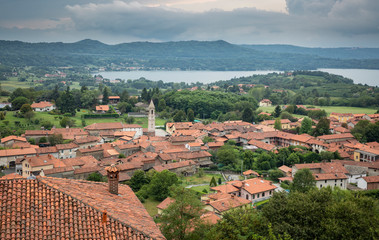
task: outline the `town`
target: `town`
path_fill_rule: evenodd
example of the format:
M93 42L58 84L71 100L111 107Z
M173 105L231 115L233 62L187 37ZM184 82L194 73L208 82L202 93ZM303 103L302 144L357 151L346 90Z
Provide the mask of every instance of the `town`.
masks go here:
M276 118L270 121L271 116L292 108L316 111L321 110L300 105L277 106L272 113L260 111L262 122L254 123L238 120L203 123L199 120L166 123L164 128L156 126L156 108L152 99L148 102L137 102L140 112L129 112L129 116L147 118L147 127L122 121L96 122L79 128L70 126L70 119L66 117L66 127L35 130L26 130L21 136L9 135L1 139L0 164L7 174L2 177L2 192L9 192L2 197L3 221L20 215L14 209L24 205L29 192L43 191L49 194L49 206L64 196L67 204L85 209L89 207L100 223L109 223L112 228L103 227L95 231L93 224L81 234L94 237L97 232L104 238L118 232L122 238L133 236L143 239L158 239L169 236L165 228L158 229L149 214L162 226L168 210L180 197L171 194L169 190L175 185L186 187L172 192L191 190L199 197L197 209L199 219L207 224L215 224L233 211L261 208L269 203L275 192L284 194L309 184L319 189L326 188L354 191L379 190L379 143L375 141L362 143L350 132L363 121L374 124L379 123L379 114L330 113L329 117L316 120L305 117L294 120ZM108 116L111 109L118 109L120 96L101 96L92 116L99 118ZM60 109L52 102L43 101L29 105L28 111L24 103L20 111L39 113L55 112ZM8 226L8 230L0 232L3 239L23 237L14 227ZM213 178L199 184L184 184L192 179L202 179L207 176ZM161 184L154 193L148 186L160 177ZM118 212L116 204L130 204L130 210ZM272 103L269 99L261 99L259 107L271 107ZM46 202L45 198L33 192L32 201ZM310 183L295 179L307 174L312 178ZM309 134L325 127L325 134ZM192 230L198 226L194 223L185 227ZM36 229L33 236L42 236L38 229ZM73 237L72 232L62 234L69 238ZM56 231L57 226L49 226L50 231ZM289 130L300 129L299 135ZM24 200L12 201L17 196ZM34 224L31 218L25 224ZM107 186L98 182L109 182ZM33 206L28 205L25 212ZM190 193L180 192L185 195Z

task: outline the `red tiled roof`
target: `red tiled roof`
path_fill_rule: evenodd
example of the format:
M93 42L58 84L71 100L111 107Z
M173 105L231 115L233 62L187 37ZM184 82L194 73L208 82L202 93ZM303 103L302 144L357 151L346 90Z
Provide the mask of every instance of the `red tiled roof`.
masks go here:
M243 171L243 175L246 175L244 176L249 175L253 175L251 174L258 176L260 176L259 173L256 172L252 170L248 170L244 172Z
M325 135L319 136L318 139L325 140L339 139L350 138L354 138L354 136L350 133L342 133L344 134L339 134Z
M167 164L159 165L153 167L156 171L160 172L164 170L168 170L175 169L188 166L195 165L197 164L194 161L190 160L187 161L184 161L172 163Z
M223 192L221 193L229 193L227 194L231 193L239 191L237 190L239 189L234 186L229 184L225 184L227 185L220 185L215 187L211 187L211 190Z
M240 197L234 196L229 195L229 198L225 198L214 201L210 201L208 204L210 205L215 209L220 212L224 212L237 207L240 207L244 205L250 204L252 203L248 200Z
M69 143L65 144L57 144L56 147L58 151L60 150L64 150L78 148L79 146L77 144L73 143Z
M326 163L318 163L300 164L295 164L295 167L298 169L302 169L306 168L311 169L320 169L325 173L348 173L348 172L344 166L339 162L328 162Z
M202 215L201 216L202 221L208 224L214 225L215 224L220 220L221 220L221 217L220 217L216 214L213 212L207 212Z
M277 178L281 181L287 181L292 182L293 180L293 178L291 177L287 177L289 176L285 177Z
M337 172L339 173L321 173L313 174L314 177L316 181L321 180L326 180L343 179L347 179L348 177L343 173Z
M43 108L53 106L53 104L51 102L43 101L38 103L34 103L30 106L33 108Z
M157 226L129 187L124 185L119 185L119 195L108 193L108 184L76 180L40 177L35 180L0 180L1 199L0 206L0 219L3 227L0 232L0 239L107 239L164 239ZM102 213L106 211L106 219Z
M254 194L268 191L273 190L277 188L274 184L273 186L271 181L270 181L258 178L255 178L246 180L243 181L244 185L241 187L251 194Z
M9 173L11 174L4 175L4 176L0 178L0 180L11 179L22 179L23 177L17 173Z
M163 210L167 208L171 203L175 202L175 200L169 197L168 197L165 199L159 204L157 206L158 209L162 209Z
M109 110L109 106L107 105L98 105L100 106L96 106L96 111L108 111Z
M0 150L0 157L18 156L28 155L32 155L36 154L36 149L34 148L26 148L22 149L10 149Z
M263 142L256 140L253 139L249 141L248 144L267 151L271 151L277 147L274 145Z
M284 172L292 172L292 168L289 167L285 165L282 165L282 166L278 168L280 170Z
M366 176L368 177L363 177L364 180L368 183L378 183L379 181L379 176Z
M66 167L66 165L60 160L49 154L50 155L46 155L27 157L23 160L26 161L27 161L31 167L37 167L44 166L53 165L54 168L62 167Z
M1 143L4 143L12 140L16 141L27 142L26 138L13 135L7 137L5 137L1 139Z
M109 96L108 98L109 100L120 99L120 96Z
M115 122L111 123L94 123L85 127L84 129L89 130L100 130L117 129L123 129L123 124L120 122Z

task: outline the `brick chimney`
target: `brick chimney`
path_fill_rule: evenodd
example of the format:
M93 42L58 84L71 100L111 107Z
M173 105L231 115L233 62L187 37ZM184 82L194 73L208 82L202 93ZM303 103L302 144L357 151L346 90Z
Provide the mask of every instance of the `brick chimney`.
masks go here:
M118 194L118 189L119 175L119 171L115 164L113 164L109 167L105 168L105 169L107 172L109 188L109 192L113 194Z

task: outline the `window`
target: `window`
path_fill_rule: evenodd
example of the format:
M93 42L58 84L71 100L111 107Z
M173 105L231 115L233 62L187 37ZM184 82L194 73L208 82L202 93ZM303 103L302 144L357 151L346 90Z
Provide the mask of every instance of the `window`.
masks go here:
M341 180L341 184L343 180L341 178L340 182Z
M249 197L248 194L246 194L246 198L248 201Z
M265 192L263 192L262 195L263 198L265 196Z
M341 182L340 186L342 187L343 184Z
M255 194L252 194L252 199L255 199Z
M325 183L327 183L327 180L325 180Z
M337 180L334 181L337 182Z
M257 198L259 198L259 192L257 195Z
M320 184L320 188L322 188L322 184Z

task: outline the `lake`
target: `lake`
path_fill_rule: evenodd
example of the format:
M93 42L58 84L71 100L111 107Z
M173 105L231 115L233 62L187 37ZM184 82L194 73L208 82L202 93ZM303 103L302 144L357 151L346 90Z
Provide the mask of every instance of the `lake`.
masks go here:
M256 75L258 74L262 75L274 72L282 72L273 70L271 71L125 71L103 72L96 73L96 75L100 74L104 77L112 80L117 79L121 79L126 80L130 79L134 80L143 77L149 80L156 81L161 80L165 82L181 82L192 83L201 82L205 84L215 82L221 80L228 80L239 77ZM318 70L343 76L352 79L356 83L366 84L372 86L379 86L379 70L355 69L318 69Z

